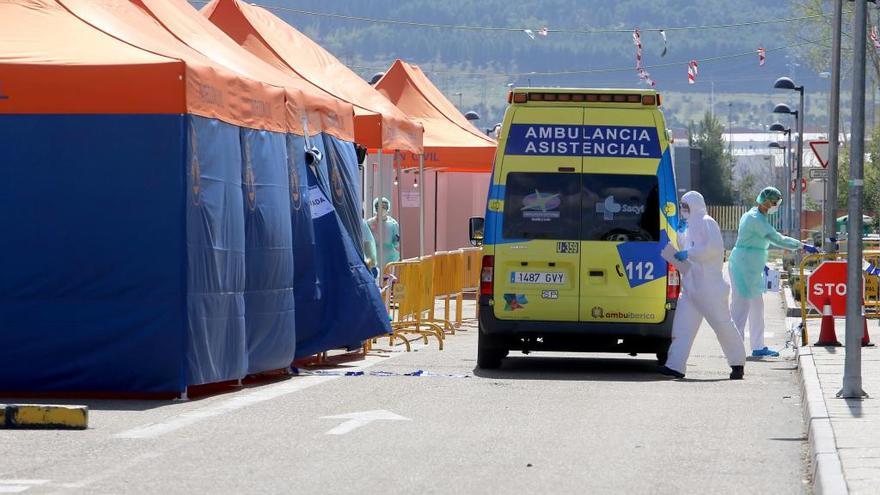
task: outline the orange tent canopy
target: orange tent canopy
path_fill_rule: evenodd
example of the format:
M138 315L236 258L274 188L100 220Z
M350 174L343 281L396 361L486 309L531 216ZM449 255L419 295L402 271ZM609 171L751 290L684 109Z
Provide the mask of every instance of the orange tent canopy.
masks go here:
M354 105L355 115L355 138L357 142L372 148L380 148L388 150L403 150L415 153L422 153L422 126L408 117L361 78L326 50L296 29L263 8L235 0L213 0L202 9L202 13L248 51L280 69L293 72L333 95Z
M179 60L147 52L119 41L81 22L53 0L31 0L16 2L0 2L0 85L0 114L184 114L187 104L183 77L187 66Z
M314 134L322 131L348 141L354 141L354 113L352 105L327 93L305 80L287 71L281 71L256 57L244 49L184 0L131 0L149 12L169 31L184 43L208 57L244 75L277 86L288 88L288 106L294 118L291 130L298 133L303 132L303 118L307 119L309 133Z
M435 168L444 168L450 171L490 172L497 145L496 141L484 134L470 123L461 113L425 75L418 66L397 60L375 86L383 94L410 117L423 124L425 131L424 143L425 151L425 166ZM418 157L404 153L402 167L418 167Z
M190 90L187 95L188 101L194 97L193 104L205 99L234 103L222 105L221 112L232 113L234 118L219 112L194 111L200 115L217 118L241 125L278 131L301 132L304 125L303 118L308 117L307 123L311 132L319 132L327 126L333 134L349 138L353 133L352 110L350 105L310 89L303 81L294 79L252 56L199 15L197 11L182 1L146 2L139 0L57 0L65 7L85 22L121 40L147 50L186 61L192 73L187 79ZM203 81L205 73L209 76L217 74L228 76L221 87L206 86ZM254 88L272 93L272 100L253 98ZM230 100L225 94L217 98L218 90L230 93L236 100ZM258 120L268 120L270 125L259 125ZM188 44L193 39L198 39L196 43Z

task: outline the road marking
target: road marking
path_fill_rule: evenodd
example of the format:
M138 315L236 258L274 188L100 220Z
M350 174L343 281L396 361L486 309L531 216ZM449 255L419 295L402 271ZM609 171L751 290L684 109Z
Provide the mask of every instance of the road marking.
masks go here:
M103 480L127 470L145 461L161 457L162 454L154 452L148 452L134 457L109 469L85 478L77 482L60 484L59 486L65 488L84 488L90 485Z
M0 480L0 493L21 493L36 485L42 485L48 483L50 480L39 480L17 479L12 479L8 480Z
M256 404L299 391L337 379L342 376L301 376L276 384L263 386L252 392L237 396L218 403L210 404L205 407L173 416L163 421L140 426L114 435L115 438L134 439L143 439L154 438L199 422L205 419L212 418ZM365 359L365 363L349 371L363 370L402 353L395 353L389 356L370 356Z
M411 421L411 419L396 414L386 410L374 410L331 416L326 416L321 419L349 419L346 421L325 433L329 435L343 435L363 426L365 426L375 421L385 420L398 421Z

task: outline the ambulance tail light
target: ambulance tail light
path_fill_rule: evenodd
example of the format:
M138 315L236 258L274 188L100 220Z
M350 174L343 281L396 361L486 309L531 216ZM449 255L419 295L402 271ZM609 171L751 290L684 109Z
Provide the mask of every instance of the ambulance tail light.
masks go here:
M652 95L641 95L641 103L646 106L661 106L662 102L661 94L654 94Z
M673 301L678 299L680 294L681 284L680 274L672 264L668 264L667 283L667 301Z
M491 296L493 295L494 270L494 256L490 255L487 255L482 257L482 266L480 278L480 295Z

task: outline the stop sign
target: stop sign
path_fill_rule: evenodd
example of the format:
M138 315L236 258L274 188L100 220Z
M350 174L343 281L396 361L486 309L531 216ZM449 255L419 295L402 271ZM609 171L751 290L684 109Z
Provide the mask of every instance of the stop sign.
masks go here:
M846 304L847 288L846 284L847 274L847 261L825 261L807 278L807 300L821 315L826 299L830 301L833 316L842 317L846 315Z

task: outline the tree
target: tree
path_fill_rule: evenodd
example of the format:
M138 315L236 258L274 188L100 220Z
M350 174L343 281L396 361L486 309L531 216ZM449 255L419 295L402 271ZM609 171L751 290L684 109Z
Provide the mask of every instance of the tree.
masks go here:
M732 204L733 198L732 176L731 171L733 160L727 151L723 137L724 127L711 113L707 111L697 127L692 124L688 134L692 136L691 145L700 148L702 152L701 169L701 191L708 204Z
M829 71L831 58L831 44L822 40L830 40L832 36L832 25L831 4L826 0L802 0L793 4L793 16L817 16L803 22L797 23L792 23L791 30L792 41L800 45L798 49L802 57L810 67L818 72ZM845 77L849 74L849 65L852 59L852 30L854 13L848 2L844 2L843 16L841 27L841 75ZM874 70L874 80L880 79L880 50L871 43L866 44L868 68ZM869 26L875 26L880 16L876 9L870 8L867 11Z
M863 169L864 173L863 202L862 213L874 216L880 211L880 128L875 128L866 144L866 157ZM838 208L846 211L848 207L848 194L850 151L849 147L842 147L839 154L838 177ZM877 221L873 227L877 229Z
M747 172L738 180L737 187L741 201L747 203L747 205L751 205L753 200L757 196L760 191L758 183L758 179L751 172Z

